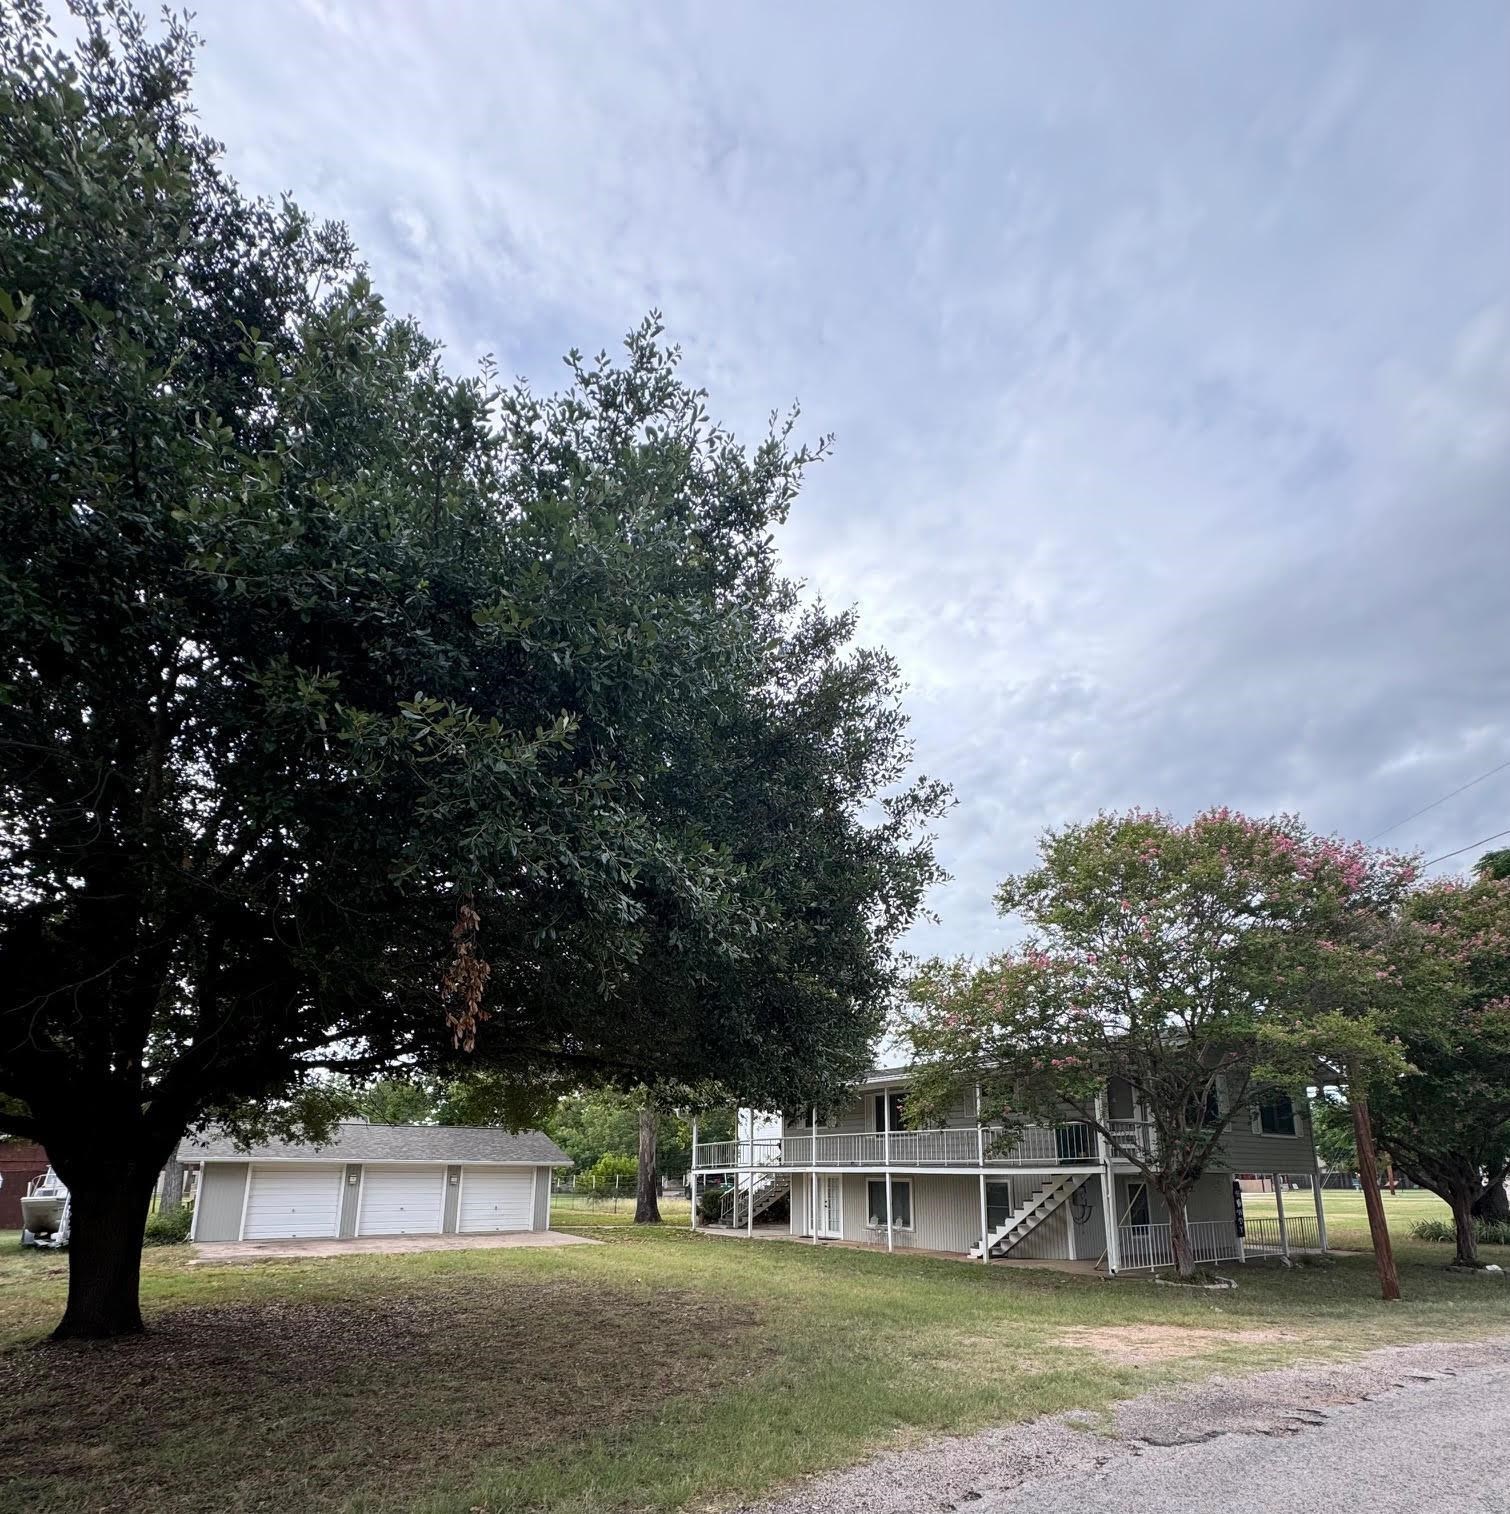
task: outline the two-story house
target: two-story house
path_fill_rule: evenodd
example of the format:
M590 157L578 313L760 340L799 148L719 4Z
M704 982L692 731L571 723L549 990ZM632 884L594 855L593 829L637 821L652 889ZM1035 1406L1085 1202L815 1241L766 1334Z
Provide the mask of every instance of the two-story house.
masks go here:
M698 1190L718 1175L738 1174L725 1197L720 1226L754 1235L757 1223L786 1198L790 1236L964 1255L980 1259L1050 1259L1091 1264L1108 1273L1171 1265L1168 1213L1137 1167L1089 1124L1071 1119L1059 1125L1021 1127L1005 1145L1001 1126L981 1117L974 1100L963 1100L937 1129L908 1129L903 1118L908 1079L905 1067L874 1071L847 1105L831 1112L810 1111L804 1119L783 1118L778 1133L732 1141L701 1142L694 1127L693 1180L695 1226ZM1200 1262L1240 1260L1251 1254L1327 1248L1315 1150L1305 1102L1275 1092L1234 1113L1186 1207L1192 1247ZM1147 1148L1153 1130L1127 1084L1112 1079L1099 1100L1099 1121L1114 1130L1123 1149ZM1254 1173L1273 1175L1279 1207L1278 1219L1245 1221L1236 1177ZM1291 1213L1284 1211L1286 1178L1311 1191L1291 1194ZM1295 1212L1305 1200L1315 1201L1315 1219Z

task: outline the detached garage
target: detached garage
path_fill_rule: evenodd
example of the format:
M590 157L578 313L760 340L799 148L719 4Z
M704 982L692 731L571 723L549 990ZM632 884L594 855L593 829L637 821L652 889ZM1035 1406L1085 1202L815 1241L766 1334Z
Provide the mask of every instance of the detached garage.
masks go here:
M553 1169L570 1165L569 1158L542 1133L474 1127L385 1126L349 1121L338 1126L326 1147L281 1142L239 1151L227 1137L211 1132L180 1147L179 1160L201 1168L191 1239L199 1242L511 1232L549 1229L549 1184Z

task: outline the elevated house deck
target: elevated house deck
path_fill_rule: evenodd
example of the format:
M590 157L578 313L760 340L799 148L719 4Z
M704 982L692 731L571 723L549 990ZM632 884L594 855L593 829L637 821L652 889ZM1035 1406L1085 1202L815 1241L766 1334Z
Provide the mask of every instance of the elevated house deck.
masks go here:
M1154 1129L1125 1087L1107 1086L1095 1114L1111 1138L1086 1121L1011 1127L979 1117L974 1106L949 1111L946 1124L930 1129L908 1129L902 1118L907 1079L906 1069L884 1069L869 1077L850 1106L824 1117L812 1110L805 1121L782 1120L779 1134L703 1143L693 1129L694 1226L699 1223L696 1195L716 1181L722 1190L719 1229L769 1233L774 1215L792 1237L961 1255L979 1259L1091 1261L1107 1274L1172 1265L1169 1217L1133 1159L1153 1154ZM1185 1209L1192 1249L1200 1262L1243 1260L1249 1255L1327 1248L1312 1135L1301 1105L1277 1094L1266 1104L1236 1112L1218 1145L1219 1158L1198 1183ZM1257 1222L1250 1236L1235 1175L1241 1171L1270 1173L1281 1196L1287 1183L1313 1189L1316 1217L1299 1226L1281 1202L1277 1220Z

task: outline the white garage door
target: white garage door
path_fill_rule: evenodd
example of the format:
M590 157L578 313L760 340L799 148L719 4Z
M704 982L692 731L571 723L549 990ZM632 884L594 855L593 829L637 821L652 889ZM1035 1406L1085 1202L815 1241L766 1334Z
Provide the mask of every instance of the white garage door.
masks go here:
M364 1166L357 1229L358 1236L441 1233L446 1169L442 1166L370 1165Z
M535 1172L529 1168L465 1167L463 1171L458 1230L465 1232L523 1231L531 1229Z
M337 1234L343 1170L339 1164L311 1165L283 1164L251 1168L243 1234L246 1239L267 1239L313 1237L330 1238Z

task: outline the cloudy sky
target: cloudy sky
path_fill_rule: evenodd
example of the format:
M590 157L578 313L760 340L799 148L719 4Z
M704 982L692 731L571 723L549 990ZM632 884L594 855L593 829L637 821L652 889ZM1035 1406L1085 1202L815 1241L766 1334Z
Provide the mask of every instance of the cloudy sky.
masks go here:
M789 566L832 602L859 604L867 638L886 643L905 667L921 767L954 783L960 801L939 839L953 877L915 949L985 951L1003 937L989 900L995 880L1027 863L1042 828L1110 806L1296 808L1317 826L1367 838L1510 757L1510 8L1497 1L1157 5L432 4L339 0L200 0L200 111L244 185L349 221L389 301L447 341L460 365L485 352L544 387L570 345L596 350L658 306L719 415L750 431L791 399L839 444L799 505L783 545ZM1510 767L1384 838L1435 856L1510 827Z

